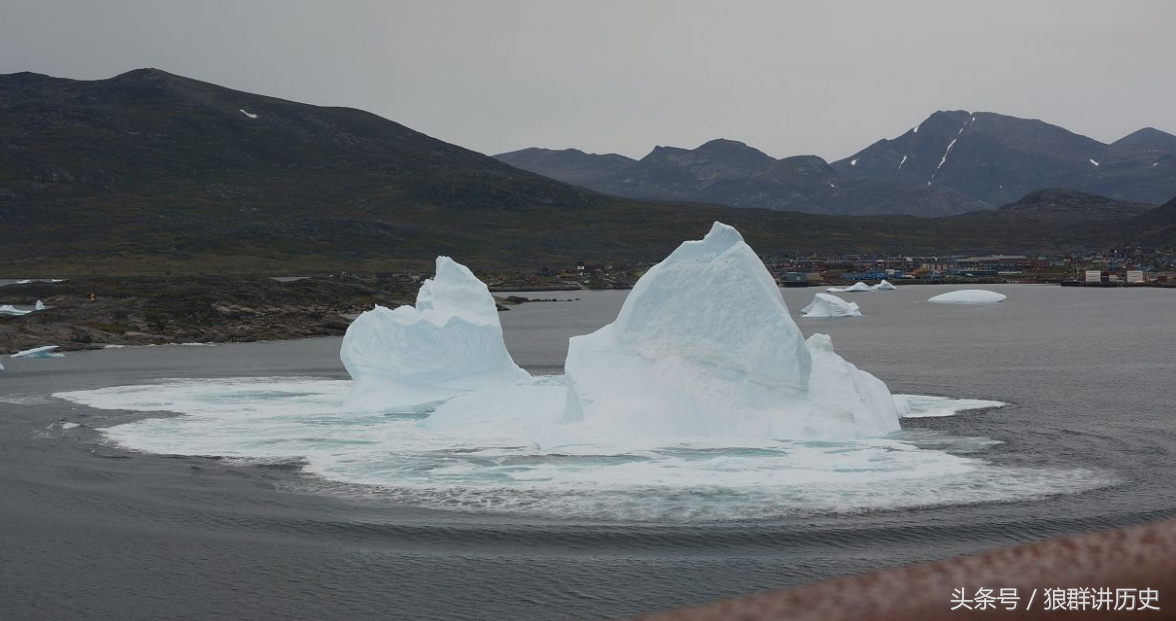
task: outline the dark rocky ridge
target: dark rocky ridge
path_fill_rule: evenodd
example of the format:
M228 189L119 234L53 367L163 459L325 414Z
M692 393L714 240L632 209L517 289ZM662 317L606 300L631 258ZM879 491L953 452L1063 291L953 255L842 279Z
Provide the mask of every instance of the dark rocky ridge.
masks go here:
M341 277L326 279L304 279L283 283L264 277L236 277L190 276L146 278L85 278L56 283L37 282L0 288L0 297L8 303L33 305L39 299L51 308L21 316L0 316L0 354L46 345L57 345L68 351L108 345L245 342L342 335L351 321L345 315L361 313L376 304L394 307L414 299L417 287L373 278Z

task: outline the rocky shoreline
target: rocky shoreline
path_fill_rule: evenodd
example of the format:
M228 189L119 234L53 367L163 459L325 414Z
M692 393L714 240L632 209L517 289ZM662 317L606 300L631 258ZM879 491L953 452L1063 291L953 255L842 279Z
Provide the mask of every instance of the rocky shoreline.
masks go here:
M87 277L57 282L37 281L0 287L0 303L30 308L40 299L49 308L19 316L0 315L0 354L46 345L58 345L63 350L97 349L110 345L131 346L176 343L215 343L289 339L344 334L351 318L377 304L393 307L410 302L415 296L418 284L345 275L280 282L267 276Z

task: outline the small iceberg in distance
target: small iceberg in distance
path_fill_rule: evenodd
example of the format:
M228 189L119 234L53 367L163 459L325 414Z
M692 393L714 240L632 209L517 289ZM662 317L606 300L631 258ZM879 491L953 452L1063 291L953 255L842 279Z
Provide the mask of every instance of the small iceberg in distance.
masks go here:
M931 297L928 301L933 303L954 304L983 304L1003 302L1007 299L1006 295L987 290L973 289L967 289L942 294Z
M878 291L894 291L898 289L893 284L888 281L884 279L877 284L871 287L871 290Z
M851 317L858 317L863 316L857 303L847 301L832 294L818 293L810 304L802 309L803 317L808 318Z
M392 310L379 306L362 314L349 326L341 345L340 358L355 383L342 408L346 411L415 411L472 390L514 385L531 381L530 375L515 364L505 346L496 305L488 289L469 269L447 257L436 259L436 275L421 286L415 306L402 306Z
M827 292L832 293L870 292L869 291L875 290L865 283L860 281L849 287L831 287L826 289Z
M21 316L34 312L31 310L22 310L10 305L0 305L0 315Z
M50 345L21 351L11 355L10 358L64 358L65 354L53 352L60 346Z
M36 311L42 311L49 308L41 300L37 300L34 308L25 310L19 309L12 305L0 305L0 315L21 316L29 314Z

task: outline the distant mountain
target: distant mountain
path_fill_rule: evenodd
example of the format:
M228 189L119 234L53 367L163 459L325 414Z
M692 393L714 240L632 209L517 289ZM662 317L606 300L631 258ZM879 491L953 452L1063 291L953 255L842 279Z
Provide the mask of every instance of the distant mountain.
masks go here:
M1099 161L1101 165L1089 172L1071 185L1076 189L1134 201L1161 203L1176 193L1176 136L1151 128L1147 128L1137 131L1107 146Z
M616 154L599 155L586 153L577 149L554 150L538 148L529 148L495 156L495 158L512 166L583 187L591 188L598 185L618 171L637 161L630 158Z
M913 188L889 181L841 175L822 158L814 156L798 156L776 159L741 142L716 138L694 149L659 146L640 160L624 162L617 156L602 156L534 149L494 156L500 160L533 172L616 196L645 199L707 203L835 215L909 214L927 216L942 216L989 208L982 203L954 192L931 188Z
M1176 137L1151 128L1137 131L1110 146L1047 123L984 112L940 111L897 138L882 140L832 165L841 173L858 177L889 180L916 187L935 187L952 190L994 206L1014 201L1039 188L1068 188L1131 201L1160 203L1176 193Z
M1147 127L1136 131L1114 142L1111 146L1130 149L1139 149L1155 151L1172 154L1176 154L1176 136L1151 127Z

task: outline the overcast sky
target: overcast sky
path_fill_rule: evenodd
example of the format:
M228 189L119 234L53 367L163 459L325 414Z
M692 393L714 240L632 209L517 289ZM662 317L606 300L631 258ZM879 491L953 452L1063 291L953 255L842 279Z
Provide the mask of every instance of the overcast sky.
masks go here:
M715 137L742 140L776 157L813 153L833 161L883 138L897 136L937 109L983 110L1045 120L1106 142L1148 125L1176 134L1176 0L853 1L517 0L335 0L101 0L0 0L0 73L28 71L79 79L103 79L134 68L152 67L244 90L310 103L362 108L442 139L489 154L533 146L643 155L656 145L693 147Z

